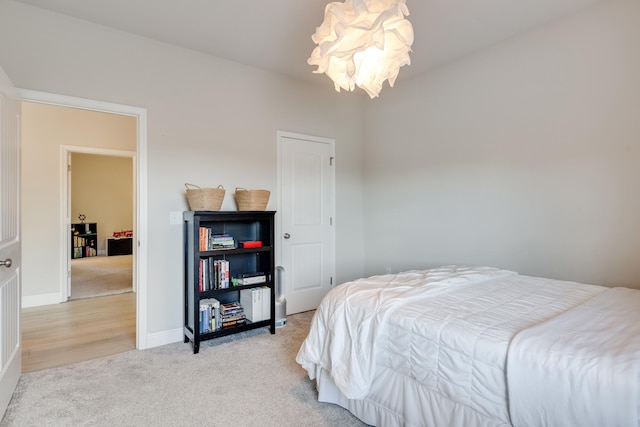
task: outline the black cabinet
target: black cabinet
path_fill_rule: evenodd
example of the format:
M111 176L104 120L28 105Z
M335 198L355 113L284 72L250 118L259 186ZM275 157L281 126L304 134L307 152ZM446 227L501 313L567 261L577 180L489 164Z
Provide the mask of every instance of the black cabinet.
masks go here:
M130 237L123 237L119 238L107 238L107 256L126 255L132 254L133 244L133 239Z
M75 223L71 225L71 258L74 259L86 257L97 256L97 223Z
M274 247L274 211L190 211L184 213L184 343L192 341L194 354L198 352L201 341L262 327L269 327L271 333L275 334ZM254 317L245 316L250 302L246 297L248 292L259 292L263 295L260 316ZM248 310L255 315L255 306Z

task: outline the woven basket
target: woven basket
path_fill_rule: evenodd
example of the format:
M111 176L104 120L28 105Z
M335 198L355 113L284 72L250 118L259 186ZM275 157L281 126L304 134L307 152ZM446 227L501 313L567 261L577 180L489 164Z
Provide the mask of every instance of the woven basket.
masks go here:
M242 188L236 188L235 193L235 198L239 211L264 211L268 203L270 195L270 191L266 190L249 190Z
M221 185L216 188L201 188L196 185L185 183L186 191L186 195L190 210L195 211L219 211L223 202L225 191L224 187Z

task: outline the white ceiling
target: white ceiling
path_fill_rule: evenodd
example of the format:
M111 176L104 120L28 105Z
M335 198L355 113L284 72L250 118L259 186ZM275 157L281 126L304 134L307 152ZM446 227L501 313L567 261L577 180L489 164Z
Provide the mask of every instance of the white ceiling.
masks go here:
M314 45L310 37L323 20L324 8L328 0L77 0L14 0L19 2L210 54L311 82L322 83L329 77L312 74L314 68L306 62ZM402 68L398 79L407 78L423 73L429 69L505 39L540 26L602 0L406 0L415 35L411 56L412 66Z

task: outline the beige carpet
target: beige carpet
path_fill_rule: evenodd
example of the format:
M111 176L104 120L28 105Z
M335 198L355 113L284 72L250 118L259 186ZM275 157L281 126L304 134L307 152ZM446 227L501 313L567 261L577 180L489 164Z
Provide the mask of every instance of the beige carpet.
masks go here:
M265 328L201 343L199 354L193 354L191 345L180 342L146 350L136 350L78 364L23 374L0 426L91 426L186 426L278 426L365 426L345 409L336 405L318 402L314 383L295 361L296 354L308 332L313 311L286 317L289 323L272 335Z
M71 260L71 295L70 299L74 300L122 293L132 291L132 280L133 276L132 261L132 255L121 255L119 256L102 256L81 258Z

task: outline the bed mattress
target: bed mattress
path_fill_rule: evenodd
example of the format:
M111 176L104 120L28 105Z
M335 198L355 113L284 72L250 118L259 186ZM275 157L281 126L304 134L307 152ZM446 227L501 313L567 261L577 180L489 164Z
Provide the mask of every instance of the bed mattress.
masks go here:
M605 426L640 427L640 291L624 288L611 288L577 307L547 321L522 331L515 336L509 350L507 366L511 421L516 426L550 426L560 425L589 427Z
M518 275L514 272L486 267L465 267L449 266L436 269L408 271L397 275L376 276L343 284L330 291L317 309L308 336L303 343L296 358L312 379L317 379L321 398L347 407L365 422L374 425L452 425L452 419L467 425L499 426L511 425L506 370L510 343L519 332L558 316L602 293L609 288Z

